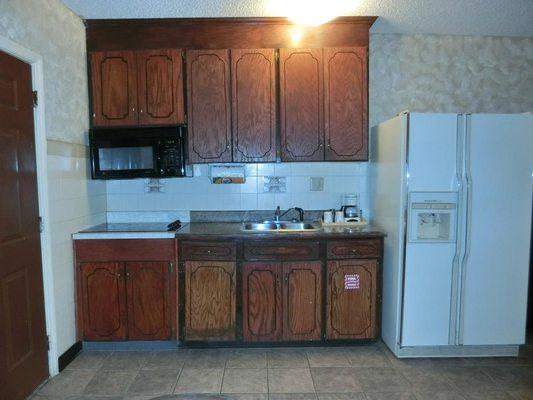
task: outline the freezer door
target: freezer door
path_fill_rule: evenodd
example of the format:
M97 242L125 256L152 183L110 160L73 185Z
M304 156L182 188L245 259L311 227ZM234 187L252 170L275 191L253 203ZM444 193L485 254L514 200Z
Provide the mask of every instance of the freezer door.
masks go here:
M503 345L524 343L528 284L532 205L533 144L533 115L487 115L477 114L468 117L465 158L468 181L468 198L466 254L463 264L462 317L460 336L464 345Z

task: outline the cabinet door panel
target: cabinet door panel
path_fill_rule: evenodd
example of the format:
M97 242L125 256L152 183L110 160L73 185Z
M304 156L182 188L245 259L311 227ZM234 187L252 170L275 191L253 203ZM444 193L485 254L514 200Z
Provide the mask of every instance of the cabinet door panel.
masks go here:
M243 333L245 341L273 341L281 339L282 329L282 291L280 279L282 272L280 263L245 263L243 266Z
M91 54L92 107L93 115L93 126L101 126L134 125L138 123L137 114L136 67L135 54L130 51L115 51L113 52L95 52Z
M231 126L230 83L229 50L189 50L187 54L188 121L189 162L194 163L221 162L228 162L232 160L231 149Z
M128 327L128 338L132 340L141 340L170 339L171 335L170 302L170 278L169 263L165 262L127 262L125 265L127 281Z
M176 125L184 122L184 101L182 63L181 50L177 49L171 50L148 50L137 53L138 87L139 111L139 124L144 125L167 124Z
M317 261L315 262L292 262L283 264L284 284L284 319L283 338L288 341L309 340L321 340L321 263Z
M280 105L281 127L281 157L283 161L319 161L324 159L323 142L324 135L323 126L323 61L321 49L280 49Z
M353 339L374 338L376 334L376 310L377 260L342 260L342 261L328 261L327 306L327 339Z
M85 340L126 340L127 332L126 303L126 292L122 264L109 262L101 263L80 263L82 288L83 331Z
M325 123L326 149L326 160L366 160L368 156L368 126L367 117L368 113L367 102L368 85L367 80L367 47L357 48L324 48Z
M240 162L263 162L276 160L276 70L274 49L240 49L231 51L232 67L232 115L233 149L233 161Z
M232 262L200 261L191 261L185 263L186 274L185 293L186 320L185 333L186 340L235 340L235 272L236 264Z

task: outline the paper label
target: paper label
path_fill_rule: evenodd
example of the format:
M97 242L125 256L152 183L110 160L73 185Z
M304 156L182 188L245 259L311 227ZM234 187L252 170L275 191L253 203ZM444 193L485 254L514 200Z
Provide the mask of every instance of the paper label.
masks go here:
M360 288L360 279L359 274L348 274L344 276L344 284L345 290L355 290Z

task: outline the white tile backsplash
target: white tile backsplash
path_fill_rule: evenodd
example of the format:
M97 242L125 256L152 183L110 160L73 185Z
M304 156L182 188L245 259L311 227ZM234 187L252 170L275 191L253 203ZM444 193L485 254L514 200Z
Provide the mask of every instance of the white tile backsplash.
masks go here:
M205 165L194 165L195 177L165 179L166 193L144 193L144 179L113 181L107 181L107 204L108 218L111 213L181 211L274 209L278 204L282 209L297 206L308 209L340 208L342 193L359 193L364 210L366 206L366 183L367 163L345 162L319 162L311 163L246 164L245 168L247 176L245 184L230 184L226 185L212 184L209 179L209 167ZM286 176L286 193L263 193L263 176ZM310 190L310 178L312 177L324 177L324 192L315 192Z

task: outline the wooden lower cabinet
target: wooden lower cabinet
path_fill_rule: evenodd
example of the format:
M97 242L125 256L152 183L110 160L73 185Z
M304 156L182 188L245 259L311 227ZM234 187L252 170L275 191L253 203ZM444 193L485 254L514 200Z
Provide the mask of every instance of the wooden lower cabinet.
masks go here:
M281 263L255 262L243 263L242 271L243 283L243 336L245 341L278 341L282 339L282 287L281 283L282 267Z
M306 261L304 262L286 262L282 263L270 262L251 262L243 264L243 335L245 341L305 341L321 339L321 261Z
M125 340L127 336L127 323L126 290L124 276L124 264L113 262L93 262L80 264L81 274L81 293L83 316L84 340Z
M170 289L171 275L168 262L93 262L80 264L81 274L82 306L84 333L82 337L86 340L158 340L169 339L171 335Z
M321 261L308 262L289 262L283 264L284 282L284 316L283 339L287 341L309 341L321 339Z
M132 340L159 339L168 339L171 335L170 297L170 290L171 274L168 262L127 262L125 265L127 288L128 322L128 338Z
M378 261L370 259L347 259L349 260L328 261L327 270L327 322L326 335L327 339L360 339L377 337L377 271Z
M236 262L205 261L186 261L185 266L185 340L235 341L236 294L235 296Z

